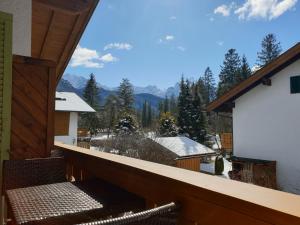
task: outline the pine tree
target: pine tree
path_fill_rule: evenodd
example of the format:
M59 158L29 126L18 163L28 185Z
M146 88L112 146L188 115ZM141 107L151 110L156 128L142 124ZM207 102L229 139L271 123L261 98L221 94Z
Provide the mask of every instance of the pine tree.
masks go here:
M127 79L123 79L118 89L118 95L120 103L120 110L121 114L129 113L133 113L134 111L134 94L133 87L129 80Z
M147 126L150 127L151 127L152 123L152 107L150 103L148 103L147 106Z
M202 86L203 83L203 87L200 89L203 89L202 94L204 102L206 105L208 104L215 99L216 95L216 85L214 77L212 72L210 68L208 67L207 67L202 78L200 78L202 83L200 85L198 81L198 85Z
M262 47L261 51L257 53L258 57L258 63L261 67L267 64L275 59L280 55L281 51L282 51L280 42L278 42L275 35L273 34L267 34L262 41L261 46Z
M178 127L177 129L175 122L175 118L169 113L171 112L166 112L168 113L162 113L160 117L159 124L158 132L160 136L165 137L173 137L178 135Z
M193 95L191 115L192 127L189 131L190 136L193 140L198 142L201 143L205 143L206 141L207 127L207 118L205 110L204 112L205 107L203 99L198 85L193 85L192 94Z
M162 101L161 100L158 104L158 110L159 112L158 119L163 112L164 114L164 102Z
M220 96L222 95L230 89L235 85L241 80L241 76L240 71L241 63L240 58L235 49L229 49L227 53L225 54L225 58L221 67L221 71L219 75L219 81L217 95Z
M124 136L133 134L137 132L138 130L138 125L135 116L134 116L131 114L124 113L119 119L117 124L115 127L115 131L117 135L119 135Z
M177 106L177 100L174 94L172 94L170 98L169 105L169 110L172 116L177 117L177 111L178 113Z
M148 122L147 119L148 114L147 113L147 107L148 105L146 101L144 101L142 111L142 126L143 128L147 127L148 124L146 123Z
M179 133L186 135L190 134L189 133L189 129L193 128L192 127L191 122L192 124L191 118L192 98L190 91L190 85L189 81L184 81L183 76L180 85L180 91L178 99L178 113L177 122L179 129Z
M246 79L250 76L251 76L252 72L247 60L245 56L246 55L243 55L241 64L240 73L241 76L240 76L242 80L241 81L245 80Z
M83 97L86 102L92 107L96 110L98 110L100 106L99 99L100 90L98 86L96 81L95 76L92 72L90 75L90 76L89 80L88 80L83 92Z
M84 89L83 96L85 101L93 108L97 111L99 110L100 106L99 101L99 97L100 91L97 85L94 74L90 74L90 78L87 83ZM91 135L95 135L100 127L100 121L97 115L97 113L80 113L81 123L84 127L88 129Z
M170 111L169 106L169 101L168 96L165 96L164 102L163 107L164 105L164 113L169 112Z
M118 97L112 94L106 98L105 106L104 104L105 122L107 123L108 133L108 137L110 135L113 128L116 124L118 116L118 110L119 106Z

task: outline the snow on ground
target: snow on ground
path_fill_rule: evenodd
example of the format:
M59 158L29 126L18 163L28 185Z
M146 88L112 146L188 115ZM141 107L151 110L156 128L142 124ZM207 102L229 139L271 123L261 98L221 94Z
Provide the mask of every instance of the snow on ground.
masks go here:
M211 163L201 163L200 166L200 171L206 172L212 174L214 174L215 168L215 157ZM224 164L224 170L222 175L217 175L220 177L226 178L229 179L229 177L228 172L232 170L232 163L227 160L228 159L223 158Z
M109 138L110 138L111 138L115 135L109 135L109 137L108 136L107 134L102 135L104 134L100 135L97 135L99 136L93 137L92 136L91 141L100 140L105 140Z
M208 154L212 154L216 152L210 148L207 147L186 137L161 137L159 138L154 138L153 140L164 147L168 149L176 154L180 157L184 156L197 155Z

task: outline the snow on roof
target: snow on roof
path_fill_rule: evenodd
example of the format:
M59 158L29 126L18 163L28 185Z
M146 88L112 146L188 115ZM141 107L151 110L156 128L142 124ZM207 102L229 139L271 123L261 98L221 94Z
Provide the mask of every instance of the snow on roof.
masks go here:
M95 112L95 110L91 107L83 100L76 94L72 92L56 92L55 110L58 111L77 112Z
M215 151L205 146L186 137L163 137L159 138L154 138L153 140L164 147L178 155L180 157L196 155L211 154L215 153Z

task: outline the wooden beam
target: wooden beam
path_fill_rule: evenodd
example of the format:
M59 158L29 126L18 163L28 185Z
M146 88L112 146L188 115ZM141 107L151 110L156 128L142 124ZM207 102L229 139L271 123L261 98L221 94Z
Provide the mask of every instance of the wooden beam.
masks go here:
M262 78L262 84L266 86L271 86L272 84L271 79L269 78Z
M40 50L39 58L42 58L43 54L44 47L47 42L49 32L51 29L53 25L54 15L55 17L55 12L56 11L52 10L50 19L49 20L48 29L47 27L47 32L45 34L44 38L43 43Z
M63 56L64 60L63 62L60 58L60 63L58 64L56 74L57 74L56 81L56 85L58 84L63 74L63 73L67 66L78 43L93 13L96 8L97 5L100 0L95 0L91 3L93 3L86 15L79 15L81 16L79 17L84 16L83 23L78 29L79 29L77 36L76 36L73 41L73 38L69 45L72 45L70 49L68 51L65 47L65 49L63 53L60 57L62 58ZM71 36L70 35L69 40L74 33L74 31L72 31ZM76 21L76 22L75 26L80 25L78 25L79 21ZM75 27L73 28L75 31Z
M48 8L55 10L61 11L65 13L72 14L79 14L89 9L90 5L93 0L34 0L34 1L43 5Z

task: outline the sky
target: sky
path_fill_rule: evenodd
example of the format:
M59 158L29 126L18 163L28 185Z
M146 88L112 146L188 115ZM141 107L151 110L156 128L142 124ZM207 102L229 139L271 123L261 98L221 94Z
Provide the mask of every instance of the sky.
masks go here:
M274 33L280 42L284 51L300 41L300 31L299 27L300 15L300 1L296 0L235 0L231 1L219 0L101 0L98 5L77 47L65 72L72 74L88 77L90 73L94 73L98 82L109 87L114 87L118 86L122 78L127 78L136 86L155 85L160 88L164 89L173 85L180 80L182 74L187 78L197 80L208 66L211 68L217 81L225 53L231 48L235 48L241 56L245 53L251 68L256 64L257 53L260 49L261 40L267 33Z

